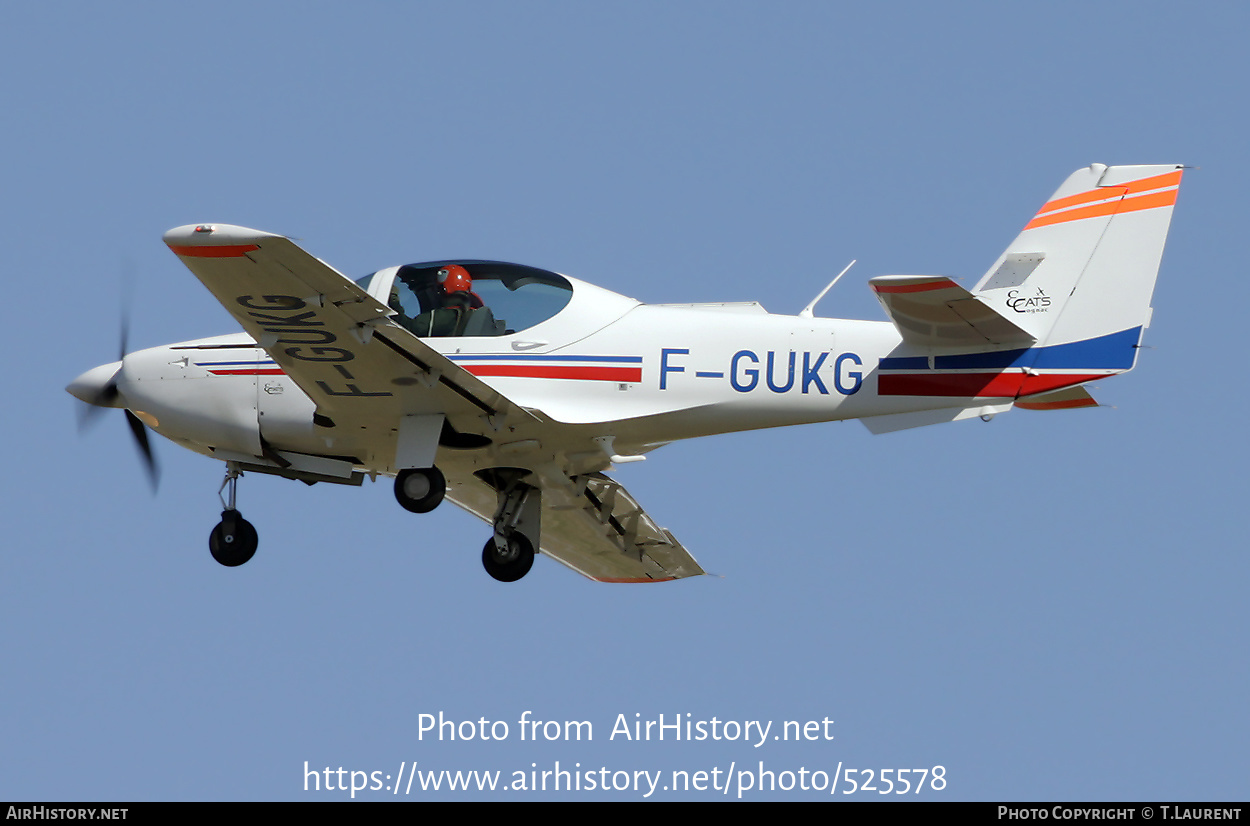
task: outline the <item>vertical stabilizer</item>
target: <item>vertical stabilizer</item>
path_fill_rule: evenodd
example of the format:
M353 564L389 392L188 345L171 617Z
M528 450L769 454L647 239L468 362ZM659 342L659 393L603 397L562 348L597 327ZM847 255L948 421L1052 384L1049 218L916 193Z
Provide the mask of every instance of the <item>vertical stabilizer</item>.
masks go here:
M1039 211L973 290L977 297L1033 336L1044 352L1080 353L1092 359L1087 367L1120 371L1133 367L1142 329L1148 324L1151 298L1182 173L1178 165L1108 167L1095 163L1072 174Z

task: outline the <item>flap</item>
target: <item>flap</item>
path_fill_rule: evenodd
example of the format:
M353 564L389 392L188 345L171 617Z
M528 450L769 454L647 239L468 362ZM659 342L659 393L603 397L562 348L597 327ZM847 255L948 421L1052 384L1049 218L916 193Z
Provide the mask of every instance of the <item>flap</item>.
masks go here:
M657 524L620 483L601 473L592 473L569 478L559 474L559 479L544 478L542 482L541 552L586 577L600 582L627 583L660 582L701 575L705 573L687 550L668 531ZM448 489L448 498L488 523L492 518L498 500L495 490L475 477L462 477Z

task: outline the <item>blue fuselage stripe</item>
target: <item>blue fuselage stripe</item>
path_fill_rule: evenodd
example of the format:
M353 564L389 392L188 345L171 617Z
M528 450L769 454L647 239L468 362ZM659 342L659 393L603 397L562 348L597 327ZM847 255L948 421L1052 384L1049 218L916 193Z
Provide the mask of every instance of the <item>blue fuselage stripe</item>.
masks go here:
M1006 369L1014 367L1040 369L1124 370L1132 368L1142 332L1141 326L1091 339L1050 346L955 355L939 355L934 357L934 369ZM879 367L886 370L917 370L928 369L927 358L922 356L910 357L888 357L880 360Z
M888 357L880 359L880 367L883 369L908 369L912 370L921 369L928 369L928 356L915 356L913 357Z

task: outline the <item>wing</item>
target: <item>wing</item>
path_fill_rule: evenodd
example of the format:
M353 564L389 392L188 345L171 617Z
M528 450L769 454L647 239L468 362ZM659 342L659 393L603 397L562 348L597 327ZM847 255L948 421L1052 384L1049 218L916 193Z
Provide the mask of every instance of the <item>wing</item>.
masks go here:
M499 432L506 423L524 422L535 418L387 318L393 312L339 272L310 255L285 237L227 225L182 226L166 233L164 241L316 405L315 422L324 427L336 427L340 420L376 434L377 450L367 464L388 473L406 465L396 459L399 438L395 424L407 416L443 414L458 432Z
M498 493L476 473L494 461L534 469L530 479L542 492L541 552L584 575L600 581L627 582L661 581L703 574L703 570L673 536L654 522L619 484L598 472L580 472L571 464L577 457L604 466L607 458L594 426L559 424L537 412L520 407L389 319L392 311L340 273L281 236L228 225L189 225L166 232L165 242L316 405L315 422L323 427L371 431L372 452L364 461L372 469L391 474L403 467L429 466L404 462L402 428L404 418L444 417L459 435L475 437L498 453L486 461L450 455L440 466L449 478L448 498L485 521L493 522Z

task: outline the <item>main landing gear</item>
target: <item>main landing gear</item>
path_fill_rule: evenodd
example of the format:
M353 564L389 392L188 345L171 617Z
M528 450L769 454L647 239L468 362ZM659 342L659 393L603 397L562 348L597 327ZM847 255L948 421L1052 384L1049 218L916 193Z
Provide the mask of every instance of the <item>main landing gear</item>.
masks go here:
M427 513L434 510L444 499L446 491L446 483L444 475L435 467L420 469L405 469L397 475L394 488L395 497L400 505L407 510L414 513Z
M488 574L495 579L502 582L514 582L525 576L533 565L534 551L529 539L519 532L513 532L502 536L497 535L488 540L483 549L482 556L483 564Z
M478 474L498 492L498 505L493 519L494 533L482 550L482 562L488 574L499 582L514 582L525 576L533 565L536 541L539 535L540 503L540 490L520 481L529 471L509 468L495 468ZM402 507L413 513L426 513L435 509L445 498L447 487L444 474L435 467L402 470L395 477L394 496Z
M222 491L228 488L227 498L222 499L223 510L221 522L210 532L209 545L213 558L219 563L228 567L237 567L250 560L258 547L258 535L254 527L242 517L235 506L237 480L241 473L236 463L228 462L226 475L219 492L219 499Z
M540 495L538 490L520 481L519 476L514 475L499 491L499 502L493 522L495 535L484 545L482 556L483 565L490 576L501 582L514 582L525 576L533 565L535 551L533 543L527 534L537 537L539 529ZM496 480L503 481L506 476L499 472Z

